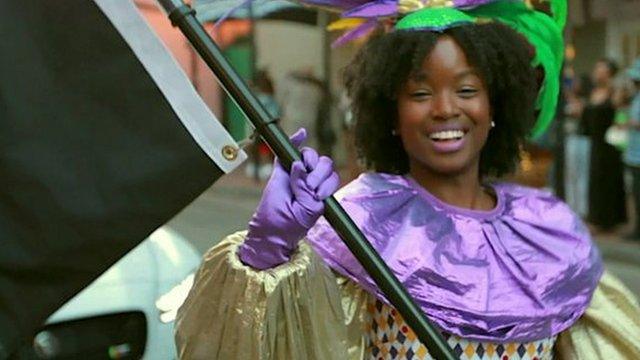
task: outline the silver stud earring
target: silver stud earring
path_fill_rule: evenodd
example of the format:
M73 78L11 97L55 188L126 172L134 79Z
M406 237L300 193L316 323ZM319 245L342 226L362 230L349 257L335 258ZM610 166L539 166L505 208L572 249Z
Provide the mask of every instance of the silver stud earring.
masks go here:
M491 125L490 123L491 128L495 128L496 125L494 121L491 121Z
M394 136L398 136L398 133L396 129L392 129L391 133L393 137Z

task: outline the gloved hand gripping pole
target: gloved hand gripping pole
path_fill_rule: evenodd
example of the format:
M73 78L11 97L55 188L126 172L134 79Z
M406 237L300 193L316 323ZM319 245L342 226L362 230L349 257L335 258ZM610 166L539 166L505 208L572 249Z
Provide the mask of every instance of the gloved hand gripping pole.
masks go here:
M180 29L216 76L223 87L251 122L256 130L280 160L284 167L289 170L292 162L301 159L298 151L291 143L286 135L251 92L248 87L226 59L218 47L196 18L194 10L180 0L157 0L168 15L173 25ZM325 211L324 215L356 258L415 333L418 338L428 349L433 358L440 360L451 360L455 359L451 349L438 332L429 322L399 281L335 198L331 197L325 200Z

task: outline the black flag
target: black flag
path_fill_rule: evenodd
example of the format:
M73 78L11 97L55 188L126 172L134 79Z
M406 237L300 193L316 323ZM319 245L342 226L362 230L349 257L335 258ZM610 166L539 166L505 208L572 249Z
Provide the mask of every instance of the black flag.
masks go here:
M131 0L0 1L0 346L5 356L20 342L32 336L46 318L116 261L179 211L224 173L232 169L244 159L244 152L234 153L236 145L197 96L184 75L138 14Z

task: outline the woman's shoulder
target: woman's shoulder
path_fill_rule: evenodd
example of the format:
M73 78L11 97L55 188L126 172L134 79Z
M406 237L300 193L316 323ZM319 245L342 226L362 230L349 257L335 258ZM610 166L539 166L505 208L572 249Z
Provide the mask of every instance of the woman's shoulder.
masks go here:
M554 194L552 190L545 188L537 188L509 182L498 182L492 184L493 188L503 196L507 202L512 204L515 203L522 206L529 207L533 206L537 207L541 205L554 206L567 206L563 201Z
M404 191L411 191L412 189L404 176L392 174L375 172L366 172L361 174L356 178L337 191L335 195L338 200L341 200L357 198L361 196L367 196L367 197L378 194L397 194Z
M528 186L513 182L503 181L496 181L491 184L494 188L499 189L505 193L515 196L521 196L544 197L551 197L556 198L553 194L552 190L545 188L539 188Z
M498 192L510 203L518 202L518 205L529 206L538 206L542 204L548 205L567 206L564 202L553 193L553 191L547 188L537 188L511 182L497 182L492 184L493 188Z
M505 204L503 216L509 218L543 227L572 232L586 232L587 230L580 217L562 200L547 189L534 188L514 183L501 182L494 185L494 189L500 193Z

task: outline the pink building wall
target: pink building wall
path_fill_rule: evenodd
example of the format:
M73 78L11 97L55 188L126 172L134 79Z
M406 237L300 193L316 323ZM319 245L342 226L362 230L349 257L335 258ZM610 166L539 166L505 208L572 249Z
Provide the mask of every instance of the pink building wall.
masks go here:
M219 119L222 120L223 107L222 106L222 90L218 84L216 78L190 46L187 40L178 29L173 28L164 12L160 10L155 0L135 0L136 4L148 22L169 49L189 77L199 93L205 102Z

